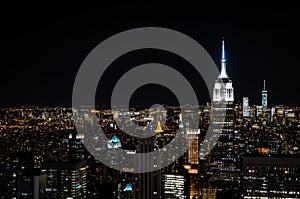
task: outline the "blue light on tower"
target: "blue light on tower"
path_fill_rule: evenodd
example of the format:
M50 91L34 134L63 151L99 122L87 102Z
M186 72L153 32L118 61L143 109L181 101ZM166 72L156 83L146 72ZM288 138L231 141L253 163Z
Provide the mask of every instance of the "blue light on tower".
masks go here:
M222 38L222 51L221 66L221 72L219 76L219 78L224 79L228 79L228 75L226 73L226 62L225 47L225 41L223 36Z
M108 148L120 148L121 146L121 142L119 138L118 138L115 134L109 142L108 140Z
M78 182L76 185L76 189L81 189L82 188L82 184L81 186Z
M222 37L222 62L226 62L225 53L225 44L224 37Z
M123 191L132 191L133 189L132 190L132 185L131 184L127 184Z
M155 129L152 123L151 125L150 123L149 128L150 132L151 132Z
M112 137L111 142L116 143L120 142L119 138L117 136L113 136L113 139Z
M265 83L265 79L264 81L264 84L262 94L262 102L263 110L266 111L267 107L267 91L265 87L266 87Z

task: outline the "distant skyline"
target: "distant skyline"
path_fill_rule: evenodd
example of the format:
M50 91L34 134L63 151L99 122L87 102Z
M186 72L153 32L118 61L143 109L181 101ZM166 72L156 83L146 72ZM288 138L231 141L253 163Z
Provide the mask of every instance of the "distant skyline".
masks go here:
M214 16L200 7L172 6L124 4L104 5L100 7L88 8L84 6L71 9L67 7L60 7L47 10L30 8L9 8L1 14L2 31L1 36L1 75L0 82L1 88L0 107L28 105L71 106L72 89L76 74L82 62L90 51L103 40L119 32L133 28L148 26L157 26L177 30L191 37L200 43L208 52L218 67L220 67L221 51L221 37L225 36L227 59L227 74L232 79L235 95L235 102L242 102L243 97L248 96L250 105L261 104L261 92L263 88L263 80L266 80L266 88L268 92L268 105L295 105L300 106L300 92L298 92L300 64L299 58L300 48L299 12L294 8L285 9L268 7L259 9L250 7L227 11L219 8L213 10ZM207 92L201 78L192 74L187 63L183 60L169 53L164 52L143 50L123 56L112 64L103 84L107 90L98 93L96 101L108 102L107 96L113 87L114 83L120 75L133 66L153 61L164 63L177 69L189 79L200 94L200 103L204 105L208 100ZM149 98L162 102L173 99L172 93L168 92L166 96L162 97L167 90L157 86L153 87L145 86L140 93L136 93L137 99L146 103L153 103Z

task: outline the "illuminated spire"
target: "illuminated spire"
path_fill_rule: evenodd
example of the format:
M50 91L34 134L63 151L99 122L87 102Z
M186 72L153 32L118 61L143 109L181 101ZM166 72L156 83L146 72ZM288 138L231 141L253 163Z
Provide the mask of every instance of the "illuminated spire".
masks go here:
M264 109L264 111L266 111L267 105L267 95L268 97L266 87L266 82L264 79L263 83L262 98L262 105Z
M222 38L222 62L226 62L225 53L225 48L224 35Z
M118 138L115 134L110 141L108 141L107 145L108 143L108 148L120 148L121 146L121 142L119 138Z
M160 133L164 131L163 130L159 121L158 120L157 128L155 130L156 133Z
M222 52L221 67L221 74L220 72L219 78L228 78L228 76L226 72L226 61L225 50L225 46L224 35L222 38Z

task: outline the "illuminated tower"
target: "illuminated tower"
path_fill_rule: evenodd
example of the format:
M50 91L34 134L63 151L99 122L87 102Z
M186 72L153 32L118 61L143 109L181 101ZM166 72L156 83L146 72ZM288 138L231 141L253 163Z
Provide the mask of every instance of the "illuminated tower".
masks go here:
M85 198L86 190L86 179L87 181L86 172L86 161L80 161L76 162L74 161L72 162L50 162L45 164L45 168L47 177L45 193L43 198L72 198L74 199Z
M262 93L262 101L263 111L266 111L267 107L267 92L266 88L265 79L264 81Z
M221 72L216 81L214 86L213 101L214 102L223 102L224 101L229 103L234 101L234 91L232 86L232 82L229 78L226 72L226 67L225 48L225 43L223 38L222 43L222 51L221 68Z
M131 184L127 184L125 188L123 189L121 198L124 199L134 199L134 192Z
M136 198L139 199L159 199L161 195L161 172L162 171L159 170L150 172L142 173L138 173L136 174L137 180L137 191ZM139 138L138 141L138 147L137 152L140 153L150 153L156 150L157 150L156 139L156 133L161 133L162 129L159 121L156 130L152 130L154 129L152 128L149 129L152 134L152 136L147 138ZM152 166L153 168L160 167L160 159L156 158L157 159L150 159L144 158L143 161L138 162L134 163L141 168L145 170L149 170Z
M163 136L163 132L164 132L161 126L160 122L159 120L156 128L154 132L156 133L156 136L161 137L159 136Z
M160 133L163 132L160 122L159 120L158 123L158 124L155 131L156 133Z
M189 185L189 192L190 198L198 198L199 194L200 186L199 170L198 172L199 166L199 143L200 129L189 129L191 130L187 130L187 139L193 139L189 148L187 152L187 163L189 164L184 165L184 168L187 169Z
M85 150L82 140L83 138L84 140L84 135L80 133L73 132L69 134L69 138L68 141L69 145L69 149L68 158L72 160L84 160Z
M222 47L221 70L220 74L215 82L213 94L212 111L212 117L213 131L214 139L218 139L213 149L210 154L209 159L209 186L216 187L218 191L217 195L222 196L221 198L234 198L238 195L240 177L239 172L237 166L237 147L235 138L234 127L234 90L231 81L226 72L225 42L223 37L222 42Z
M249 117L250 115L249 99L248 97L243 97L243 117Z

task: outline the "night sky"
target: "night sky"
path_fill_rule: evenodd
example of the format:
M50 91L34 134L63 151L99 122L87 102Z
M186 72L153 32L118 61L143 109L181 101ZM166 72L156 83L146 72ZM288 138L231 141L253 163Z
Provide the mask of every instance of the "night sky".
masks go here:
M102 41L115 34L128 29L147 26L156 26L174 29L191 37L200 43L208 52L218 66L220 66L221 48L221 37L225 36L227 59L227 72L233 82L236 102L240 102L243 96L248 96L251 104L260 104L263 80L266 79L269 101L269 105L300 105L299 78L300 60L300 37L298 9L292 5L286 8L282 6L258 8L254 6L249 6L238 8L225 8L221 6L179 5L175 6L154 4L145 5L121 3L123 4L97 6L91 5L77 5L73 7L52 5L43 5L38 8L30 6L10 6L4 7L0 17L1 23L1 45L0 106L5 107L25 105L71 106L72 89L76 74L81 64L89 52ZM190 71L191 66L183 60L170 53L154 51L137 51L121 57L111 65L100 85L105 85L104 91L98 91L96 99L97 103L107 103L110 92L118 78L127 70L137 65L149 62L158 62L168 64L186 75L198 93L200 103L204 104L209 99L201 78L193 75ZM174 98L171 92L165 88L155 85L141 87L132 99L134 103L163 103Z

